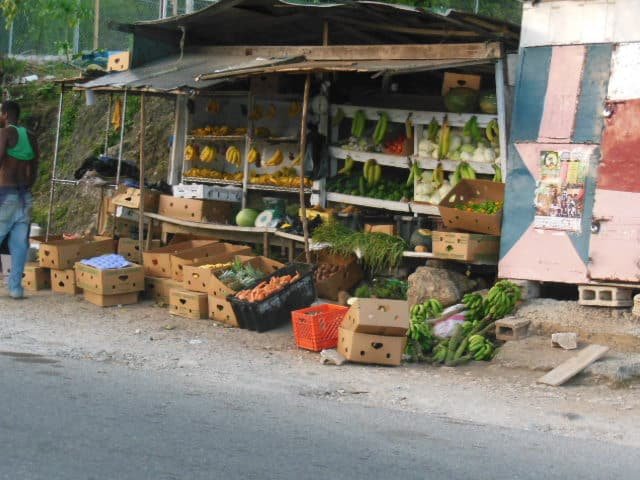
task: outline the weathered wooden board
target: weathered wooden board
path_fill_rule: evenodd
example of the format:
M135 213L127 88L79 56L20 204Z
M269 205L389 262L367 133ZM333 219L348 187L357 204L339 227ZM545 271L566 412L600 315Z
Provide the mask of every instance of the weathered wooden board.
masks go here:
M583 370L588 366L603 356L609 349L609 347L595 344L587 346L573 357L552 370L538 380L537 382L553 386L557 386L561 385Z
M502 54L501 45L496 42L478 43L442 44L374 45L313 46L280 46L276 47L250 46L217 47L207 48L207 52L213 55L236 56L291 57L300 56L305 56L307 60L314 61L341 60L446 60L454 59L467 60L499 59Z

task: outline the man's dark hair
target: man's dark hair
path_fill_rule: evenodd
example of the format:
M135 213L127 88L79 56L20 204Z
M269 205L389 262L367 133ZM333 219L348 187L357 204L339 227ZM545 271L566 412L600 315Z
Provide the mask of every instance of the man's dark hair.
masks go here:
M7 114L15 119L19 119L21 111L20 107L18 103L14 101L6 101L2 103L1 110L2 114Z

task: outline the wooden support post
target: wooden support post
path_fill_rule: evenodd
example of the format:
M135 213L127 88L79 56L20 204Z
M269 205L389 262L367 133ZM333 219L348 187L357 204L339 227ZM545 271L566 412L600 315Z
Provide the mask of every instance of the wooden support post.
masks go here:
M304 91L302 110L301 128L300 149L301 160L300 171L300 186L299 195L304 238L304 248L307 263L311 263L311 259L309 247L309 237L308 220L306 214L305 191L305 175L304 171L307 143L307 125L309 106L309 102L311 82L311 74L307 73L306 77Z
M138 235L140 254L144 251L144 213L145 191L145 153L144 149L145 145L145 132L146 128L145 121L146 121L145 114L145 94L141 93L140 112L140 149L139 182L140 194L139 217L139 221L138 226L139 230ZM149 233L151 235L151 227Z
M64 90L64 86L62 84L59 99L58 112L53 160L52 165L51 180L49 201L47 217L47 223L45 235L45 241L48 241L51 227L52 214L55 191L55 180L57 177L57 164L59 152L59 147L61 127L61 121L63 106Z
M94 51L98 49L99 45L99 38L100 16L100 0L95 0L94 13L94 26L93 49Z
M265 257L269 257L270 251L270 236L269 238L270 233L265 231L263 234L263 254Z

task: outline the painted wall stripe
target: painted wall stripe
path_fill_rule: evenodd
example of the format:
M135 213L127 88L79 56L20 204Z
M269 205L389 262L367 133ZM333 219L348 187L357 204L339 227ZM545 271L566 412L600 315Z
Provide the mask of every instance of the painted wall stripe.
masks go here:
M545 94L547 89L549 71L552 49L551 47L536 47L534 48L527 48L522 51L516 86L516 91L514 103L510 141L535 141L538 137L543 111Z
M538 142L570 142L573 131L586 53L586 47L582 45L553 47L549 77L544 103L544 110L541 122Z
M510 144L508 148L508 176L505 187L505 197L501 237L500 258L504 257L521 238L533 222L535 212L534 201L534 194L536 186L536 181L523 161L514 145Z
M608 44L588 45L583 76L580 91L579 101L572 143L600 143L604 123L602 113L606 97L611 67L612 45Z

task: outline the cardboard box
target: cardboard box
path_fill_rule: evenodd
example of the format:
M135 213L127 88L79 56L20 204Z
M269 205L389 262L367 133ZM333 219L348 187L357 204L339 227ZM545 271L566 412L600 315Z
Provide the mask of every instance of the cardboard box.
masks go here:
M237 327L239 326L236 315L230 302L224 298L217 297L209 295L208 298L208 304L209 318L216 321L230 326Z
M239 203L242 201L242 189L237 187L199 184L181 184L173 186L173 194L175 197L184 198L213 200L228 202Z
M145 277L145 291L146 297L154 300L157 305L169 305L170 299L170 293L171 289L178 289L182 288L182 284L171 279L167 278L163 278Z
M113 197L111 203L116 206L120 206L131 209L140 209L141 191L137 188L125 188ZM155 191L145 190L144 211L150 213L157 213L160 194Z
M126 51L122 51L109 54L107 68L108 71L124 71L129 69L130 61L130 52Z
M230 203L216 201L173 197L168 195L161 195L159 201L158 214L172 218L201 223L220 223L225 224L229 222L232 212Z
M365 333L373 335L394 336L405 336L409 327L409 310L408 303L403 300L371 299L367 299L359 298L350 308L344 318L341 326L345 329L358 333Z
M134 263L142 264L142 255L140 251L139 244L139 240L131 238L124 237L119 239L117 253L125 258L130 261ZM151 245L151 249L155 249L160 248L161 245L160 240L152 240Z
M208 318L208 299L207 294L189 291L181 289L171 289L170 294L170 314L192 319L204 319Z
M205 262L220 263L215 259L228 257L229 254L236 255L247 255L252 253L251 247L231 244L227 243L220 243L216 242L205 246L187 251L172 254L170 258L171 268L171 278L176 281L183 282L183 271L185 266L191 265L197 263Z
M321 281L316 281L317 297L330 300L337 300L340 291L347 291L360 282L363 277L363 272L354 255L350 257L346 257L338 255L333 255L327 252L320 252L314 256L314 263L318 265L324 264L337 265L341 268L332 276Z
M479 75L465 74L461 74L450 72L445 72L444 77L442 91L442 96L445 96L451 88L464 87L479 91L481 86L481 81L482 77Z
M86 259L114 252L114 239L106 237L97 237L92 240L78 239L80 240L56 240L41 244L39 251L39 263L41 267L61 270L73 268L76 262Z
M401 364L402 356L406 346L407 336L386 336L357 333L343 328L339 328L338 333L338 343L337 350L341 354L348 360L353 362L397 366Z
M25 265L22 282L23 288L28 291L37 291L49 289L51 288L51 278L49 272L49 270L41 267L36 263L29 263Z
M112 295L102 295L84 290L84 299L90 303L102 307L109 307L121 305L129 305L138 303L138 292Z
M439 204L439 209L444 225L448 229L493 235L501 235L502 211L492 215L466 211L454 208L458 205L472 201L480 203L486 201L504 201L504 183L485 180L461 180L445 197Z
M85 264L77 263L75 267L76 281L77 286L83 290L102 295L113 295L144 291L144 272L142 266L134 264L124 268L100 270Z
M65 270L51 270L51 287L53 292L57 293L75 295L80 293L83 291L77 285L75 278L75 269L67 269Z
M463 261L490 263L497 263L499 255L500 243L500 237L496 236L455 232L442 232L438 231L433 233L433 252L437 258L449 259Z
M390 235L396 235L396 224L365 224L364 229L365 233L384 233Z
M145 275L160 278L171 278L171 255L207 245L218 242L216 240L189 240L189 241L171 244L167 246L143 252L143 263Z
M206 268L201 268L200 265L211 263L223 263L237 259L246 264L247 263L268 275L273 273L284 266L284 264L262 256L254 257L232 254L215 258L215 261L205 261L184 267L183 287L191 291L206 293L215 297L219 297L223 298L236 292L219 280L217 276L221 272Z
M11 256L6 254L2 254L1 256L0 254L0 261L1 271L2 275L6 276L10 274L11 270Z

